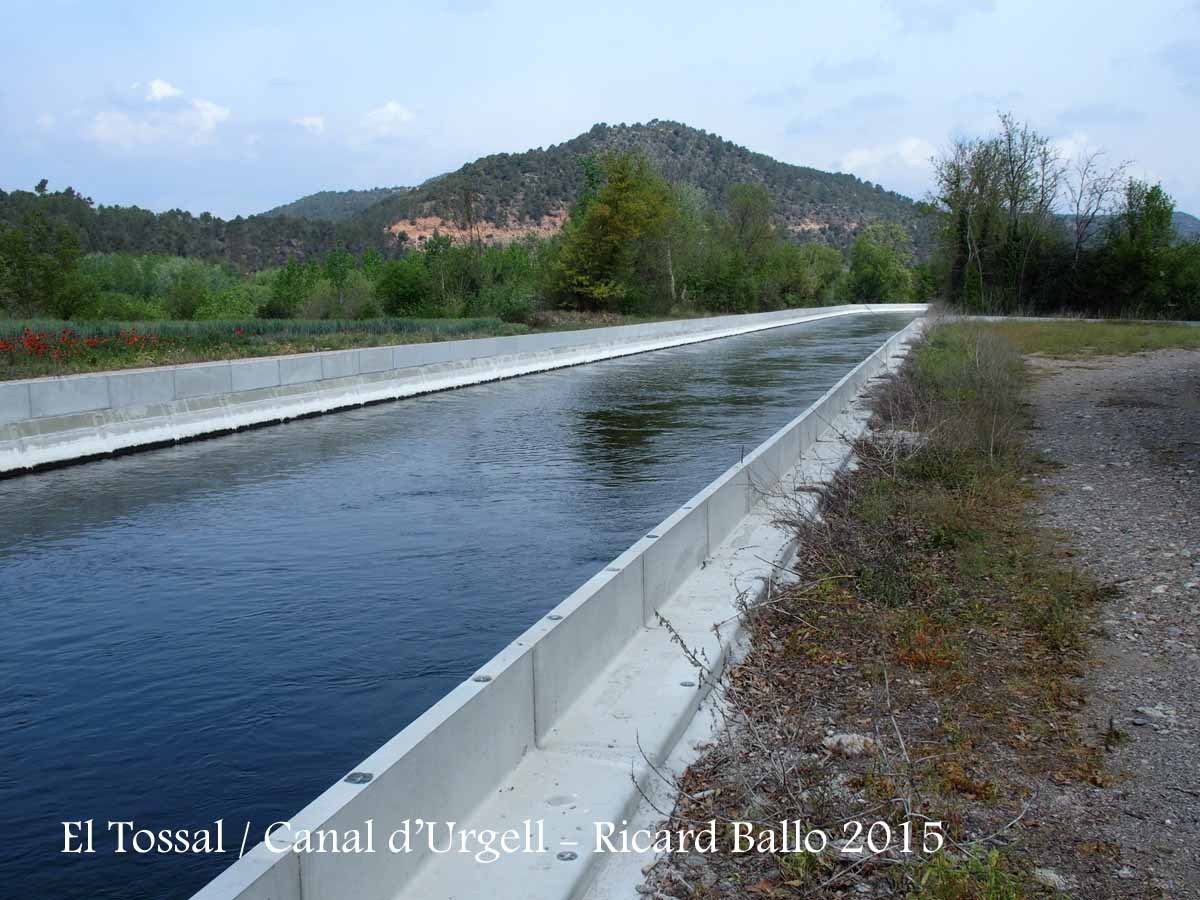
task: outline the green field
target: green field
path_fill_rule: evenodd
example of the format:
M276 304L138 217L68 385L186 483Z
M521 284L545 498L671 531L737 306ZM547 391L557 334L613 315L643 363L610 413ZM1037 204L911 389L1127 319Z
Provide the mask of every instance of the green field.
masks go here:
M386 345L521 334L530 331L528 326L504 322L496 318L444 319L383 318L367 320L285 320L257 319L222 321L72 322L57 320L0 320L0 380L82 373L109 370Z

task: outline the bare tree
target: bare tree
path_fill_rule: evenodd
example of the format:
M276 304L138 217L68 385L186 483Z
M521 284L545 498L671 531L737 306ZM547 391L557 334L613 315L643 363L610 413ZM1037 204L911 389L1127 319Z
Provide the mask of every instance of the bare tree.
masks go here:
M1073 229L1073 269L1077 270L1083 248L1092 237L1099 222L1111 215L1119 199L1129 162L1122 162L1110 170L1104 170L1102 166L1103 151L1081 151L1069 168L1066 179L1066 190Z

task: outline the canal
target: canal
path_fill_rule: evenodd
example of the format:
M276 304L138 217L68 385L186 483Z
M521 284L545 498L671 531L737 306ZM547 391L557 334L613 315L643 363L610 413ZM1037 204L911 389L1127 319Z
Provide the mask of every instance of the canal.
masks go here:
M0 482L0 893L14 897L161 900L185 898L234 860L246 821L259 836L268 823L291 815L428 707L628 545L795 415L912 318L871 314L805 324L436 394ZM202 827L223 818L227 855L115 855L108 820L129 820L152 830ZM94 819L95 854L63 855L63 821Z

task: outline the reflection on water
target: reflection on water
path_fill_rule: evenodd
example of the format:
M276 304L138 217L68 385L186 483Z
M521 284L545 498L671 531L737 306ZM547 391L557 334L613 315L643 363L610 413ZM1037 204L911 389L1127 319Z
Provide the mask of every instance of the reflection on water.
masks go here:
M786 328L478 386L0 482L0 743L4 764L0 771L0 884L18 897L183 898L230 862L228 857L62 856L62 820L132 819L149 828L198 827L217 818L256 826L290 815L415 717L626 546L801 410L908 320L903 316L865 316Z

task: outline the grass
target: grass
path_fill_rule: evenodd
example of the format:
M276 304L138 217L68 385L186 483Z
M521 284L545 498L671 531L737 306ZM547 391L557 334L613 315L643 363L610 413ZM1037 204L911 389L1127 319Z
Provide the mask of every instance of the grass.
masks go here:
M498 319L428 319L322 320L169 321L147 322L92 322L76 323L53 320L0 320L0 380L71 374L120 369L386 345L519 334L529 332L528 326L505 323Z
M906 820L945 822L946 845L942 852L856 865L842 860L713 855L706 876L687 872L688 883L707 880L706 898L742 897L747 883L765 897L847 897L856 883L869 882L875 894L930 900L1043 896L1022 846L1020 820L1030 793L1045 779L1093 784L1105 782L1104 747L1087 742L1078 717L1078 678L1087 664L1085 635L1104 590L1068 565L1032 517L1030 476L1044 464L1025 446L1027 378L1019 346L992 324L959 323L934 327L900 375L876 394L877 430L856 445L858 467L836 479L821 501L819 517L797 503L785 517L799 533L798 586L747 614L753 647L722 688L730 722L718 743L685 774L677 824L713 818L810 821L815 825L886 820L898 831ZM878 748L864 759L821 759L822 738L831 730L869 734ZM985 839L1001 832L1006 845L998 851Z
M153 321L137 322L95 321L79 322L45 319L20 320L0 318L0 381L133 368L400 344L505 336L537 332L572 330L663 321L663 317L548 311L538 314L528 325L505 322L497 318L383 318L364 320L323 320ZM668 318L702 318L696 311L673 311Z
M1132 322L1089 322L1080 320L1035 322L1019 321L989 323L988 330L1012 343L1021 353L1042 355L1057 358L1077 358L1096 355L1121 355L1164 349L1200 349L1200 327L1174 324L1155 324ZM948 327L952 329L978 329L977 325L964 323Z

